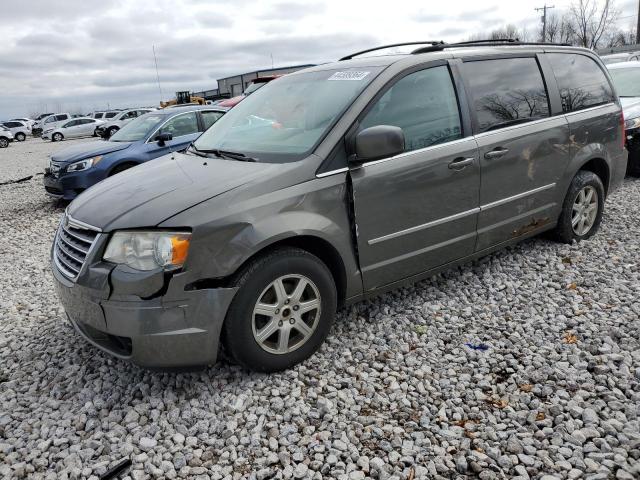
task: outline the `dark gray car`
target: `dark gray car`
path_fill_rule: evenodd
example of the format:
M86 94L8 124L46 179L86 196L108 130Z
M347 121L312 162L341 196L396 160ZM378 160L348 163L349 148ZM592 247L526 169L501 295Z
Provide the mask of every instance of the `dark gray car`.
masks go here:
M420 46L409 55L355 56L281 77L245 99L195 141L185 153L174 153L111 177L82 193L67 209L52 247L52 265L57 291L73 326L89 341L109 353L147 367L189 367L214 363L221 343L234 361L255 370L274 371L292 366L316 352L330 330L337 307L428 276L550 229L562 243L585 240L598 231L606 196L622 182L626 166L621 108L602 62L589 50L549 45L505 44L437 44Z

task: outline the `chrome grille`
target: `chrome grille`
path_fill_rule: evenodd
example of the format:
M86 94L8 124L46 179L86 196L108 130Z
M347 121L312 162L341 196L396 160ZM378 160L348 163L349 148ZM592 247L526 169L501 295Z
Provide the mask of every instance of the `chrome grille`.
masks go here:
M99 234L99 229L73 220L67 215L65 215L57 232L54 244L54 248L53 257L56 264L61 273L70 279L74 280L79 274Z

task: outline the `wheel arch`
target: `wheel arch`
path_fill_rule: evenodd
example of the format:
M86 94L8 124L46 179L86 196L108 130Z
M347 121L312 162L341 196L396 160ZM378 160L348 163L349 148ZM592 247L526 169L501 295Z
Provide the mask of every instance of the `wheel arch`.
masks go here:
M590 159L582 164L578 171L589 171L595 174L599 177L602 182L604 187L605 197L607 196L609 188L610 180L611 173L609 164L607 162L604 158L596 157Z
M109 167L107 175L108 176L114 175L116 173L115 170L122 166L128 165L127 169L128 168L131 168L136 166L140 164L140 162L134 160L128 159L123 159L116 162Z

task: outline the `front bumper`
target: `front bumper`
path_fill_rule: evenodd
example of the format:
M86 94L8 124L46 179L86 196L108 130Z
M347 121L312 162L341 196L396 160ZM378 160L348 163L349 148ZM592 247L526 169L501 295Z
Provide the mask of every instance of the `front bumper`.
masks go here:
M56 199L72 200L78 195L88 188L106 178L106 173L95 167L83 171L70 173L59 173L57 176L52 174L49 168L46 169L43 177L43 182L47 195Z
M184 291L184 274L175 275L165 281L169 283L162 295L147 300L131 295L114 295L113 291L117 289L112 275L114 269L105 268L105 263L101 262L80 272L77 284L67 279L52 262L55 289L71 323L79 334L91 343L105 352L143 367L156 369L194 368L212 364L216 361L221 328L229 305L236 291L233 287Z

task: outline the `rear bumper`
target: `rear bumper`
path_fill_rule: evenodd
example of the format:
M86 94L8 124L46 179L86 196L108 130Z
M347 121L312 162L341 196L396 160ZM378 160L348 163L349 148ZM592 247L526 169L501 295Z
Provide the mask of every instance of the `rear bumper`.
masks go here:
M181 281L171 282L164 296L148 300L138 299L119 301L101 298L109 295L72 282L62 275L52 261L55 289L71 323L79 334L96 347L110 354L143 367L155 369L194 368L212 364L216 361L221 328L229 305L236 290L227 288L180 291ZM89 276L104 273L104 269L98 269L95 274L87 272ZM96 284L95 279L90 279L91 284Z

